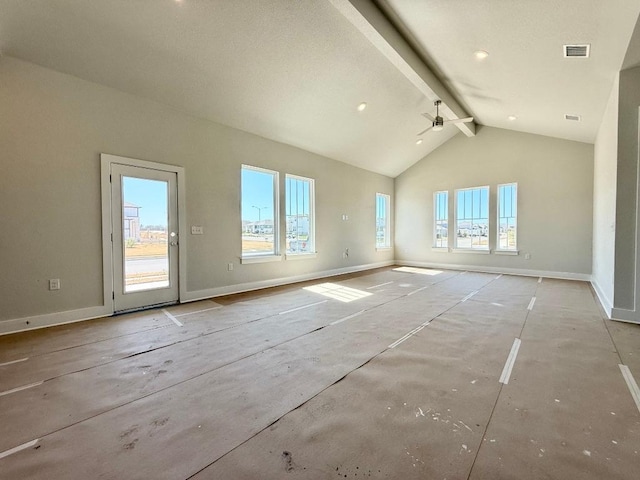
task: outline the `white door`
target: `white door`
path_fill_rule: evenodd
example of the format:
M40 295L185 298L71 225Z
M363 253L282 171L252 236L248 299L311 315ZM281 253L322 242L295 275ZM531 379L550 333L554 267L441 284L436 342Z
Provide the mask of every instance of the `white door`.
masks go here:
M113 261L114 311L121 311L177 302L179 298L178 273L178 232L177 173L147 168L112 163L110 172L111 194L112 255Z

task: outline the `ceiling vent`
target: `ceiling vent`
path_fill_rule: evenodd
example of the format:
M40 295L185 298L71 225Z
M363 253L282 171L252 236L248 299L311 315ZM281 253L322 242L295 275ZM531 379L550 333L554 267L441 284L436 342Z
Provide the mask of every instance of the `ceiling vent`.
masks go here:
M580 115L570 114L565 114L564 116L565 120L574 121L581 121L581 117Z
M563 48L565 58L588 58L590 54L590 44L577 45L576 43L571 45L564 45Z

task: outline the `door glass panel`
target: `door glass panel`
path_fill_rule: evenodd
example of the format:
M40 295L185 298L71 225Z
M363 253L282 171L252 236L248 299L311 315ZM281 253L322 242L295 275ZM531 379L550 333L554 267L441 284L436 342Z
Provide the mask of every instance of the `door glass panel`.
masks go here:
M124 293L134 292L169 287L169 268L168 195L168 183L164 181L144 179L132 177L122 176L122 204L124 264Z

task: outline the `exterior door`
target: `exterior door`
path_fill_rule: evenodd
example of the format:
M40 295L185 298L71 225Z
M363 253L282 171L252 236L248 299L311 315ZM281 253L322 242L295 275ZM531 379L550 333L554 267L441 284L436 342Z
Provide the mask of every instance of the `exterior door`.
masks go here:
M114 287L113 298L115 312L177 302L179 298L178 273L178 234L177 173L148 168L112 163L110 173L111 189L113 281Z

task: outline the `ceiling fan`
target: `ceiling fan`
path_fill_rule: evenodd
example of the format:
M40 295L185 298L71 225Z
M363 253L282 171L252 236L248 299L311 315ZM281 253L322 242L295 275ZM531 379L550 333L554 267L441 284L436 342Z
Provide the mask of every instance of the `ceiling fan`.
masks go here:
M422 113L423 116L432 122L432 125L417 134L419 137L425 133L430 130L437 131L442 130L444 125L449 123L453 124L458 123L465 123L473 121L473 117L469 117L460 119L444 120L442 116L439 115L439 107L441 103L441 100L437 100L433 103L436 107L436 114L435 118L427 113Z

